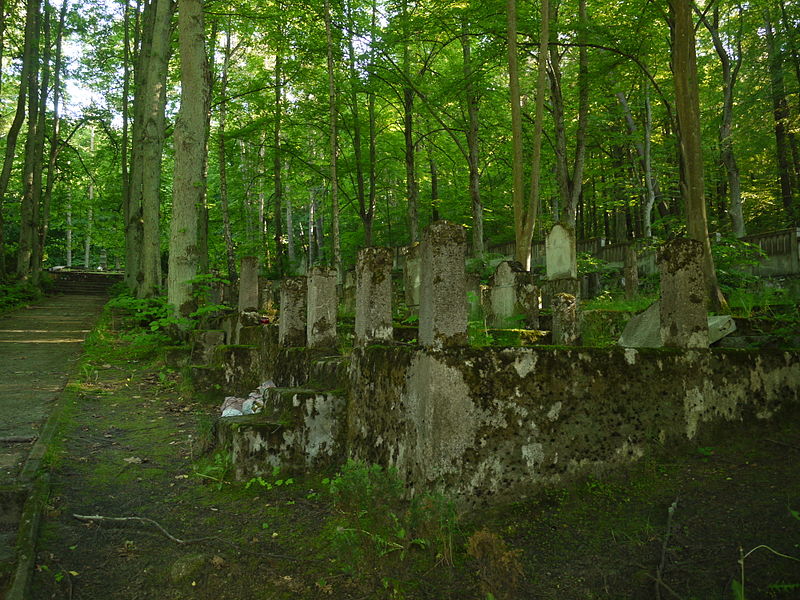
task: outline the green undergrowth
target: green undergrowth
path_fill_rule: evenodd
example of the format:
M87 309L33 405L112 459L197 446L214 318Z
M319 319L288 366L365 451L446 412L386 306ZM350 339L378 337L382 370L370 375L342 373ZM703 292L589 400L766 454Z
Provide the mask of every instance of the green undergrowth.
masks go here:
M7 312L41 298L43 294L42 289L29 281L20 281L4 284L0 284L0 314Z

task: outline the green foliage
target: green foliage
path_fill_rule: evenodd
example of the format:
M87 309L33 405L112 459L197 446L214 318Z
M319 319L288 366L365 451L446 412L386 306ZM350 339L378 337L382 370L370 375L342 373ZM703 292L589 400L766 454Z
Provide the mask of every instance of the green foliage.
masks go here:
M200 459L193 467L194 475L208 481L212 482L218 491L228 482L233 468L230 452L218 451L210 457Z
M382 582L385 589L396 595L416 585L415 573L424 572L440 564L452 565L454 541L458 519L453 502L439 494L426 494L408 501L404 499L404 487L395 470L350 460L335 477L323 480L332 498L336 513L326 526L325 533L334 549L339 570L354 577L374 578Z
M747 268L756 265L766 256L759 246L745 242L734 237L725 237L711 246L713 256L719 284L725 294L729 294L736 290L748 289L754 286L760 279L751 274Z
M42 296L42 290L38 287L29 281L20 281L12 283L0 285L0 312L5 311L38 299Z
M257 485L263 489L268 491L278 487L290 486L294 484L294 478L277 478L280 473L280 468L276 466L272 470L272 480L269 481L260 476L251 478L245 485L245 489L250 489L252 486Z

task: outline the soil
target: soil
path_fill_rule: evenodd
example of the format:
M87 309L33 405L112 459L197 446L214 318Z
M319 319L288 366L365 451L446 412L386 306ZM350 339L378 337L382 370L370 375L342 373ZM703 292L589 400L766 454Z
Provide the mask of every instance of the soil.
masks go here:
M375 599L393 598L436 599L537 598L545 599L630 598L729 599L742 574L739 552L749 553L744 563L746 598L800 598L800 563L773 553L800 558L800 520L789 511L800 510L800 412L785 413L771 423L732 423L690 444L655 451L632 466L536 492L517 503L461 514L455 526L416 532L413 540L403 525L410 518L388 493L372 487L363 512L332 501L327 478L342 482L335 473L279 474L262 481L232 482L226 478L230 465L212 449L214 408L196 401L178 373L140 352L102 325L61 398L60 428L51 457L52 495L43 521L32 599L314 599L318 598ZM98 518L78 519L73 515L146 518L153 521L109 521ZM421 509L436 511L433 500Z

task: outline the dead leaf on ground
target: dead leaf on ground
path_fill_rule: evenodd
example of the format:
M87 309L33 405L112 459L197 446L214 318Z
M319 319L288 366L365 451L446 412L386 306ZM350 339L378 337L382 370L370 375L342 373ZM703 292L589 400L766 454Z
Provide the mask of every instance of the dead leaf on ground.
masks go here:
M130 464L140 464L144 461L140 458L138 457L127 457L129 458L124 458L123 461Z

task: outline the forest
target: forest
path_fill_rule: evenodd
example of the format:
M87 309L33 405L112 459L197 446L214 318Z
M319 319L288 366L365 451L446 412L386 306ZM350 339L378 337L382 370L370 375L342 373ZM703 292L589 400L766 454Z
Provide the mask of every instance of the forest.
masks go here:
M417 240L429 222L444 218L467 227L471 256L482 261L500 245L516 241L517 259L557 221L575 228L578 239L634 240L644 244L692 231L692 210L701 209L702 229L731 238L798 225L800 174L800 5L790 0L634 1L544 0L540 2L455 0L353 0L238 2L234 5L211 0L62 0L1 0L0 5L0 126L3 155L0 176L0 277L38 280L42 270L58 265L125 270L127 285L141 297L160 293L167 272L175 289L205 272L236 280L239 257L257 255L263 272L274 279L322 262L346 271L361 246L402 247ZM696 135L680 135L681 97L695 107Z

